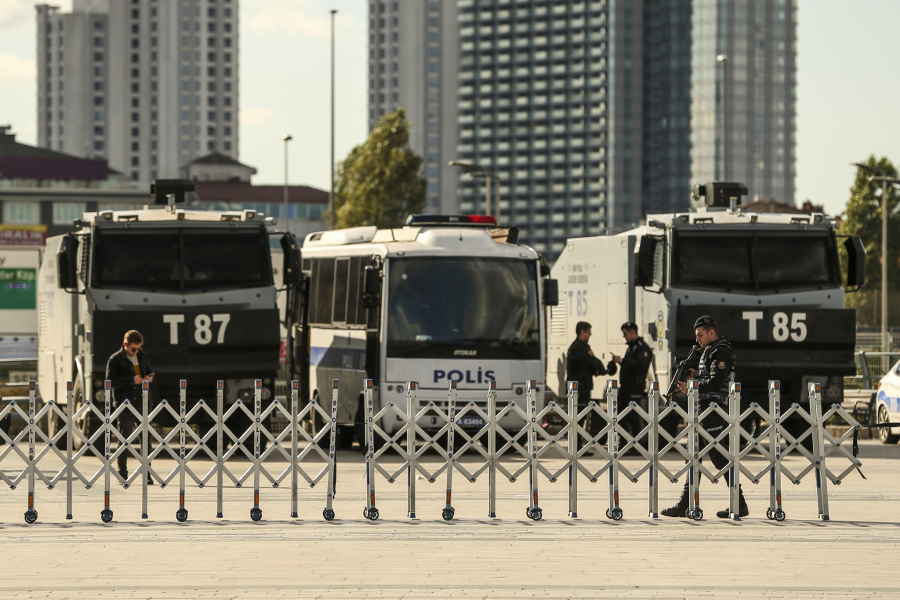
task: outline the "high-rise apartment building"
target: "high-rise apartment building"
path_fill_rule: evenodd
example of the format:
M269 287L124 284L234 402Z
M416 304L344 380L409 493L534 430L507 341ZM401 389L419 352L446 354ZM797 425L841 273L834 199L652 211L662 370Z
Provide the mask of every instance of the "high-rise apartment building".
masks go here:
M457 171L446 163L456 158L457 68L459 59L457 9L455 2L444 0L371 0L369 4L369 127L373 129L379 117L400 107L405 108L407 119L411 122L410 145L424 160L424 169L427 180L427 211L453 213L456 209Z
M107 158L111 167L129 175L133 181L145 183L157 178L177 177L179 166L212 150L238 158L238 0L74 0L72 13L60 13L56 7L38 4L38 145L83 156Z
M460 158L490 168L501 182L501 215L505 222L520 227L521 238L541 252L556 256L569 237L598 234L613 224L629 224L641 218L640 175L641 109L641 12L630 3L609 3L605 0L585 0L580 2L459 0L460 41L458 147ZM463 212L481 207L483 193L479 183L461 179L458 198Z
M464 178L444 165L454 158L489 168L500 182L502 221L520 227L520 238L552 258L561 250L566 238L619 230L640 222L646 213L687 209L692 184L722 178L723 127L727 127L728 179L746 182L752 197L770 197L792 203L794 174L796 0L448 0L412 1L370 0L369 119L372 127L380 115L402 105L413 123L413 148L426 158L430 206L446 212L481 212L484 205L484 181ZM729 55L724 67L715 57Z

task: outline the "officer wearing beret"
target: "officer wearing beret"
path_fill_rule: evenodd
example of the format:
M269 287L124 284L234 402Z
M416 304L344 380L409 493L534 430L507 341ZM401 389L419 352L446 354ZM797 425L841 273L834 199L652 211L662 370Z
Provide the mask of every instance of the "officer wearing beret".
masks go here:
M621 330L628 347L623 357L613 355L613 361L618 364L621 369L619 379L619 405L621 411L632 401L640 406L646 387L647 372L653 359L653 350L638 333L638 327L636 323L630 321L622 324ZM636 412L629 412L621 421L622 426L634 437L641 430L645 424Z
M713 401L727 411L730 382L734 382L735 364L734 351L730 343L723 337L719 337L717 325L711 316L701 316L695 323L696 340L703 349L696 369L691 369L688 379L696 379L700 412L705 411ZM727 425L718 412L713 412L700 422L705 431L715 438L719 436ZM674 506L660 511L664 516L685 517L689 505L688 486L686 482L680 498ZM728 464L728 459L715 448L708 455L716 469L720 470ZM741 517L747 516L749 511L742 493L739 489L739 513ZM721 442L726 451L730 451L729 437L725 436ZM707 446L708 440L702 435L699 442L701 451ZM729 518L729 509L717 512L719 518ZM687 393L687 382L679 382L678 387L683 393ZM726 472L726 482L730 475Z

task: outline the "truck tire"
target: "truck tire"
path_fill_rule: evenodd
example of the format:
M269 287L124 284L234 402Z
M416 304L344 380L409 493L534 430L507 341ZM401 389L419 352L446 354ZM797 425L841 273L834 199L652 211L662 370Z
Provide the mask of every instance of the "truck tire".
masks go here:
M82 380L79 376L74 383L73 391L72 406L67 407L67 415L74 415L81 409L84 404L84 397ZM88 411L80 418L74 422L73 426L81 432L88 440L97 428L93 426L92 412ZM83 447L84 443L81 437L76 434L73 438L72 446L74 451L78 451ZM67 448L66 436L60 437L60 448Z
M354 437L360 448L365 449L366 444L365 435L365 405L364 394L360 392L357 410L355 415L353 429L354 433Z
M355 433L354 429L355 429L354 425L338 425L337 432L338 444L338 448L342 450L349 450L353 444Z

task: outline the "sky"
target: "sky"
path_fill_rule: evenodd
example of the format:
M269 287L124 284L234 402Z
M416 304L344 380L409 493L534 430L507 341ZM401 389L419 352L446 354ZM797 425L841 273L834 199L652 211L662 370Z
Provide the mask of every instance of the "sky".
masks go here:
M290 183L330 188L330 9L338 9L335 21L335 157L338 162L367 136L367 0L240 0L240 161L258 168L255 184L284 182L284 134L290 134L288 170ZM798 23L797 154L796 204L809 199L832 215L844 211L855 172L849 163L864 160L873 153L900 164L900 120L897 113L900 81L895 72L900 60L900 40L890 25L900 21L900 0L799 0ZM0 0L0 124L12 125L21 142L36 142L35 0ZM69 12L71 0L52 2Z

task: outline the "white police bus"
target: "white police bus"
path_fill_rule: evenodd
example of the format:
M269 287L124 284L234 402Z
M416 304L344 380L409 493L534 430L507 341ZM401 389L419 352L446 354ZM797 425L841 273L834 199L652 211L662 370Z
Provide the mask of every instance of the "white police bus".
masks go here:
M342 447L352 444L357 414L361 420L361 392L364 378L374 379L377 405L383 406L392 400L405 409L406 382L418 381L418 407L430 401L445 409L450 380L458 382L458 402L473 401L486 408L488 381L496 381L498 405L523 398L526 379L544 379L546 328L543 305L556 303L556 282L547 280L550 271L533 249L516 243L516 228L499 228L493 217L412 215L403 227L381 229L371 226L308 234L302 247L302 269L309 279L308 332L301 332L297 339L308 340L310 393L314 396L329 388L331 379L341 379L338 414ZM388 434L401 427L397 420L387 419L380 425ZM426 418L419 424L426 430L440 429L436 419ZM483 424L478 417L466 417L461 425L475 427ZM518 426L510 421L501 425L510 428Z

